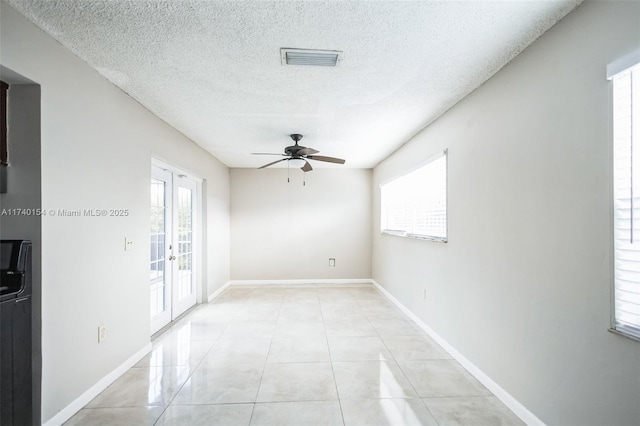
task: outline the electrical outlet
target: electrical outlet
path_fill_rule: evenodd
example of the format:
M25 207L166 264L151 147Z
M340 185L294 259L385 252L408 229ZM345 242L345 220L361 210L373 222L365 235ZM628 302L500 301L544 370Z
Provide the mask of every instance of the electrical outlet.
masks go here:
M100 325L99 327L98 325L98 343L102 343L105 341L106 337L106 328L104 325Z
M335 267L335 258L329 258L329 266L331 267Z

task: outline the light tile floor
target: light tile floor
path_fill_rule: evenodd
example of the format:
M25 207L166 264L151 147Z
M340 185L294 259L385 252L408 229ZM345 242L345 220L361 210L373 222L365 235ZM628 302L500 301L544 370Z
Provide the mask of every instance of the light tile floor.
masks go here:
M275 425L279 426L334 425L470 425L474 426L523 425L517 417L446 352L371 285L356 286L230 287L211 303L199 306L154 340L151 352L68 421L65 425L161 425L165 426L230 425Z

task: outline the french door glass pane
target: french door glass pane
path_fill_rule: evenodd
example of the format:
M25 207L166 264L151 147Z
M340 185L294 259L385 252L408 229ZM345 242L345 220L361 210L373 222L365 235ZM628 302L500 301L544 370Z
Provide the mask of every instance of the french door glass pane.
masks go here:
M166 218L165 182L155 179L151 179L151 245L150 280L151 290L150 294L151 318L164 311L166 307L166 287L165 264Z
M178 265L176 296L178 301L190 296L193 292L193 283L192 260L193 254L192 249L193 213L192 215L193 203L193 192L190 188L178 187L177 202L176 208L178 216L178 242L177 267Z

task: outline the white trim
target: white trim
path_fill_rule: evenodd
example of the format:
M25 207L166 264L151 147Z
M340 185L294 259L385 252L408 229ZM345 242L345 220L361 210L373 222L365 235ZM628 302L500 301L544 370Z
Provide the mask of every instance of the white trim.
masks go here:
M488 389L522 420L528 425L545 425L542 421L481 370L465 357L427 325L411 311L379 284L375 280L371 280L372 284L384 295L440 345L471 374Z
M330 285L342 285L365 284L372 284L373 280L369 278L365 278L361 279L301 279L269 280L232 280L228 283L233 286L248 286L271 285L307 285L311 284Z
M115 369L101 379L90 388L44 423L44 426L59 426L63 424L111 384L136 364L146 355L150 352L152 347L151 343L147 343L144 347L137 352Z
M208 300L209 304L211 302L218 296L226 289L230 286L231 281L228 281L216 290L210 295L209 295L207 300Z
M429 241L433 242L448 243L447 237L440 237L432 236L417 234L409 234L403 231L396 231L383 229L380 232L381 235L388 235L398 237L414 239Z
M364 279L313 279L291 280L232 280L228 281L208 296L208 303L212 302L217 297L225 290L231 286L264 286L268 285L285 286L321 285L333 286L334 285L344 285L348 286L359 285L369 285L373 284L373 280L368 278Z
M195 174L194 174L189 171L185 170L173 165L154 154L152 154L152 165L164 170L169 171L178 175L181 175L195 181L199 183L203 183L203 179Z
M609 81L616 75L640 63L640 49L638 49L612 62L606 66L607 78Z
M197 249L194 261L197 266L193 269L196 271L196 304L200 304L203 303L203 296L204 292L203 288L205 284L204 278L207 272L205 264L203 260L204 246L204 239L203 237L206 233L203 223L203 218L206 214L206 208L203 199L203 181L196 181L196 198L197 208L194 208L195 216L195 229L199 231L193 234L194 241L193 242Z
M387 178L379 183L379 188L414 171L434 161L439 159L444 156L448 157L448 147L432 155L426 159L395 175ZM448 164L448 158L447 160L447 166Z

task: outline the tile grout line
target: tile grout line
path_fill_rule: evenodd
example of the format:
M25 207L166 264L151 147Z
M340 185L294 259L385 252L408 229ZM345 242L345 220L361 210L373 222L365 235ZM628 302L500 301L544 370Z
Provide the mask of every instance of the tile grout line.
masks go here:
M405 371L401 368L400 364L382 336L379 336L383 344L388 351L390 355L393 359L398 368L407 381L407 382L411 387L415 393L417 398L431 416L436 423L436 426L440 424L427 405L407 375ZM386 299L386 297L376 289L376 290L380 294ZM378 330L373 329L378 333Z
M427 404L423 399L433 399L456 398L485 398L489 396L496 397L489 389L490 395L474 395L458 396L454 395L442 396L428 396L424 397L420 395L402 367L385 342L383 336L379 336L390 353L402 373L416 393L417 397L425 407L436 423L439 424L435 416ZM416 361L427 361L431 362L446 361L453 361L462 368L465 372L469 373L467 369L461 366L454 358L450 357L448 358L408 359L403 361L409 362ZM415 324L415 322L403 312L401 312L404 321L406 321ZM410 334L408 335L393 335L396 337L403 337L420 336L424 331L422 330L421 334L415 335ZM383 296L385 300L390 300L387 296L374 286L377 292ZM444 350L437 342L434 342L438 348ZM488 390L481 382L481 386Z
M276 320L276 324L274 328L273 333L270 338L269 347L265 359L264 364L258 385L255 393L253 405L251 415L247 426L251 425L255 411L256 406L258 403L257 399L261 388L268 361L269 356L275 335L275 330L277 327L278 322L282 308L283 301L281 300L280 302L277 319ZM251 294L253 294L254 290Z
M329 343L324 316L322 308L322 300L318 297L320 304L320 313L325 331L324 335L327 346L329 357L329 361L331 366L332 374L336 391L337 399L339 405L342 422L343 426L347 424L346 423L344 415L344 411L342 407L342 402L340 397L340 393L337 385L337 381L335 375L334 362L331 355L331 349Z
M255 291L257 289L253 289L246 297L242 298L243 299L241 308L239 308L231 319L227 324L227 325L223 331L220 336L222 336L227 328L231 323L235 319L242 308L242 306L246 304L248 300ZM256 403L255 401L257 398L257 394L259 390L260 385L259 383L253 403L250 404L252 405L251 414L247 426L250 426L255 410ZM263 371L261 375L260 384L264 373L264 366ZM266 365L266 359L265 362Z
M209 355L216 345L216 343L223 334L226 329L237 315L237 310L231 319L225 326L216 339L210 339L214 341L214 342L207 352L197 364L190 372L187 378L184 382L176 391L167 404L163 409L162 412L158 418L154 423L154 426L158 424L158 423L177 396L187 383L192 377L195 372L202 364L208 355ZM174 324L163 333L164 334L172 330L176 324ZM190 315L196 312L195 308ZM204 404L207 405L215 405L213 404ZM222 292L218 297L222 295ZM246 303L246 299L243 303ZM217 297L213 299L214 301ZM190 365L187 367L191 367ZM253 415L253 408L252 413Z
M182 384L175 392L167 404L163 409L162 412L158 418L154 423L155 426L164 415L171 404L175 399L180 392L191 378L195 372L200 366L204 361L207 356L211 351L215 345L219 338L215 338L213 343L209 349L198 363L197 365L192 368L189 374L186 379ZM168 329L165 333L173 329L175 324ZM196 312L194 309L190 315ZM187 366L191 368L191 365Z
M242 308L247 302L248 300L255 291L257 289L253 289L247 296L243 298L242 306L237 310L235 314L227 324L227 325L223 331L220 336L222 336L224 332L231 323L238 315L238 314ZM259 390L260 385L258 385L258 390L256 391L256 395L252 404L251 414L247 426L251 424L255 410L255 404L256 406L255 400L257 397L257 393ZM264 374L264 368L263 366L263 371L261 375L261 381Z
M411 381L408 377L406 373L400 366L400 364L391 350L388 346L383 336L379 332L376 327L371 324L373 329L380 340L389 353L390 357L391 357L403 376L411 387L415 393L416 397L425 408L430 415L436 423L437 426L439 423L429 408L423 400L419 393ZM373 289L386 300L387 300L386 296L379 291L376 287L372 285ZM370 321L370 318L365 314L366 318ZM406 316L403 312L403 321ZM356 298L356 301L360 307L360 304ZM412 399L410 398L399 398L402 399ZM392 397L390 399L397 399Z

